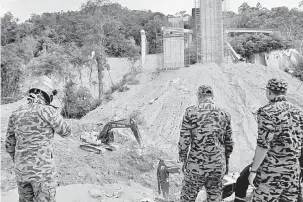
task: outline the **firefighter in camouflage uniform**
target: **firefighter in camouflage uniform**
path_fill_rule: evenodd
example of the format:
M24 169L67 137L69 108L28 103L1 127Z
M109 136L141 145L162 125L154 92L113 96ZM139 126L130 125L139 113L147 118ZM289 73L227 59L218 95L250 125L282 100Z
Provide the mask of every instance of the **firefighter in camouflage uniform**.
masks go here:
M249 183L253 186L255 185L252 201L257 202L271 201L296 202L298 198L299 189L300 167L299 159L301 155L302 142L303 136L303 112L289 102L287 100L285 96L287 91L287 84L285 80L274 78L268 81L266 95L269 103L259 109L257 113L258 129L258 133L257 146L249 177Z
M62 117L58 109L50 105L57 92L54 87L55 86L52 80L45 76L42 76L33 83L29 90L28 103L13 111L9 119L9 120L5 145L7 151L13 159L19 196L19 202L55 202L55 199L57 183L55 179L55 164L53 156L53 144L54 134L56 133L63 137L68 137L71 133L71 128Z
M219 107L215 106L213 99L213 89L209 86L204 85L199 87L197 95L199 104L200 105L187 108L182 122L178 146L179 150L179 159L183 164L184 179L181 194L181 202L194 202L201 188L205 186L207 195L207 202L221 202L223 185L223 178L226 173L228 173L228 165L230 156L233 150L234 141L232 137L231 118L229 114Z

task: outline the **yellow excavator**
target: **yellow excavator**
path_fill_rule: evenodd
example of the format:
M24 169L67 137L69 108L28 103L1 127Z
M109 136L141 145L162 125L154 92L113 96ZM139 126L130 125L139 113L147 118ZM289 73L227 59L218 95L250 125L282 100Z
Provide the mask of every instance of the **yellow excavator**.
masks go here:
M116 151L115 147L110 144L114 142L114 134L111 130L115 128L130 128L132 131L140 147L142 146L141 141L141 136L136 123L134 119L130 118L129 123L125 123L126 118L121 120L115 121L111 121L105 125L101 131L99 132L95 132L85 133L80 136L80 140L86 144L80 144L80 148L87 151L98 153L102 153L105 149L111 151Z

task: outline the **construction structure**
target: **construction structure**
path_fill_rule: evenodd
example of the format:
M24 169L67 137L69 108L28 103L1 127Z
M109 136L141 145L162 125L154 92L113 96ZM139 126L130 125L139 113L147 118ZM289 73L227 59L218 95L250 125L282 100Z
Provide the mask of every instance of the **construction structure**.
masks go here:
M162 27L161 33L156 34L156 43L158 56L157 61L158 68L162 70L174 70L189 66L190 64L190 51L192 36L191 38L192 33L191 31L180 28L166 27Z
M226 20L229 16L229 4L228 0L195 0L195 6L192 10L192 21L193 22L191 29L187 29L172 27L164 27L161 32L156 35L156 42L158 57L158 68L162 70L177 69L188 66L195 63L207 63L214 62L218 64L225 62L231 53L230 50L230 46L226 43L228 34L226 31L229 28Z
M222 63L224 60L224 48L223 25L222 7L223 8L222 0L195 0L195 31L196 35L197 63L206 63L211 62Z

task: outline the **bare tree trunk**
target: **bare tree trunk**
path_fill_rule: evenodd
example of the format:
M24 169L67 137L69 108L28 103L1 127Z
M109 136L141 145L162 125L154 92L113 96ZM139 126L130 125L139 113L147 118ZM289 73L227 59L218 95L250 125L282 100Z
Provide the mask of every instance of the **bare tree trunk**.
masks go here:
M98 74L99 90L98 88L99 94L99 98L100 100L103 93L103 71L104 69L102 64L102 60L101 56L97 56L96 61L97 59L97 66Z

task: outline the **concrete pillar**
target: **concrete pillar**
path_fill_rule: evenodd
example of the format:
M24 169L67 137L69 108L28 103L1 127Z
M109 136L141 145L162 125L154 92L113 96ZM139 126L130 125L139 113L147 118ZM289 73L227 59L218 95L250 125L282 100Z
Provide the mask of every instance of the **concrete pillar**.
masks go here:
M201 35L201 39L202 59L202 63L214 62L218 63L222 63L224 58L223 43L223 30L222 7L222 0L200 0L201 29L200 31Z
M143 68L145 63L146 57L146 38L145 31L143 30L141 30L141 68Z

